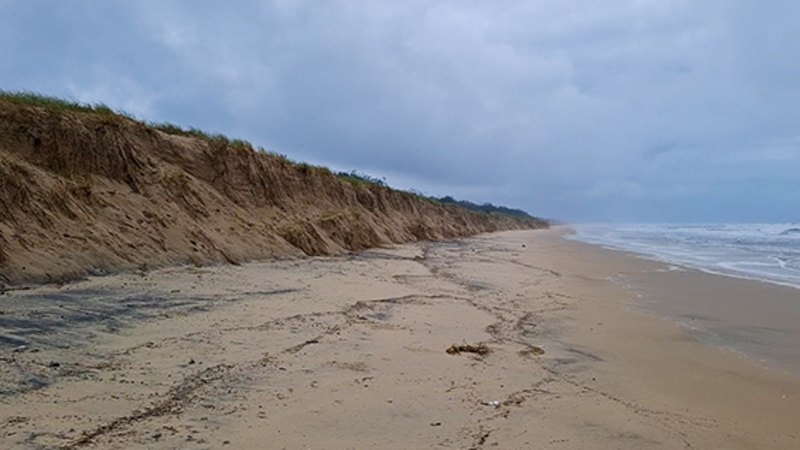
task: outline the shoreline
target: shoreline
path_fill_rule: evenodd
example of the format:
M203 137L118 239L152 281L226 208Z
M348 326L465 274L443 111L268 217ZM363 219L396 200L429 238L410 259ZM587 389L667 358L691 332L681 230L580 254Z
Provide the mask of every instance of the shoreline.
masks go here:
M768 369L783 371L790 375L800 377L800 349L795 345L800 336L800 327L793 318L800 317L800 287L782 282L713 271L624 249L582 241L563 235L564 240L592 247L611 254L643 261L641 269L617 276L614 281L635 294L638 298L629 306L634 310L674 323L705 344L736 354ZM688 303L687 298L694 298L694 303ZM768 302L770 307L765 309L763 302ZM764 352L771 353L770 357L764 357Z
M771 278L761 277L754 275L750 275L745 272L733 270L716 270L707 268L687 262L679 261L651 253L641 252L621 247L617 247L612 244L593 242L575 237L564 237L567 239L585 244L616 252L623 253L631 257L657 262L677 267L688 270L701 272L706 274L751 281L791 288L800 290L800 284ZM572 225L560 225L552 228L560 228L568 230L571 236L579 234Z
M8 293L2 299L2 336L25 340L26 349L0 347L4 367L0 374L0 447L127 448L260 448L265 441L288 448L646 448L791 448L800 445L795 421L800 413L800 379L706 345L673 322L636 309L637 293L610 280L622 274L647 287L653 280L633 278L658 270L663 265L560 237L557 229L498 233L445 242L426 242L375 249L349 256L249 263L236 266L160 269L143 275L125 274L94 278L61 287L46 286ZM674 295L654 283L652 292ZM455 344L468 352L447 352Z

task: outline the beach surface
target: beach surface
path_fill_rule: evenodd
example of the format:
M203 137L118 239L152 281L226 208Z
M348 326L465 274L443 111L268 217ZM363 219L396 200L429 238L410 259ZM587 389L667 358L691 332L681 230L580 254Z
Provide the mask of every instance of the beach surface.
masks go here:
M670 270L668 265L564 239L564 229L502 232L449 242L425 242L376 249L348 256L278 260L238 265L176 268L92 278L72 284L8 291L0 299L0 448L284 448L288 449L431 448L602 448L625 449L658 448L800 448L800 378L793 372L792 345L798 336L789 317L798 317L792 289L688 271ZM743 306L754 296L779 305L778 314L765 313L749 324L747 306L726 309L726 299ZM714 341L690 325L693 318L731 332ZM755 356L760 348L780 347L762 359ZM740 349L736 344L743 335L751 339Z

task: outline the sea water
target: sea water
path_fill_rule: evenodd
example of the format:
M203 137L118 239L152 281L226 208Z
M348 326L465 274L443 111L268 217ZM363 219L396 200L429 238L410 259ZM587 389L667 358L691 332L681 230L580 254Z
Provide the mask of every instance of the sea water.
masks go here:
M745 278L750 278L800 288L800 223L788 224L586 224L573 226L576 232L572 238L580 241L632 252L655 259L708 272Z

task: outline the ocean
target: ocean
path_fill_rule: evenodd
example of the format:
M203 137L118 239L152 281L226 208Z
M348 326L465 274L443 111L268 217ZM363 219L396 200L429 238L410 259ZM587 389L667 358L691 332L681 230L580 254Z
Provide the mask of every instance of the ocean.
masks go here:
M585 224L572 226L576 232L571 238L588 243L635 253L645 257L717 274L753 279L800 288L800 223L788 224Z

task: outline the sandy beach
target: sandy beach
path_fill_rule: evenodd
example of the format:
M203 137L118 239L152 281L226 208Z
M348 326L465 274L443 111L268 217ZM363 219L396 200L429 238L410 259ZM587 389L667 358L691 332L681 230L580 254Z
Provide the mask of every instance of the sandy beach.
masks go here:
M563 239L564 229L503 232L448 242L425 242L375 249L347 256L276 260L249 264L174 268L93 278L71 284L7 291L0 299L0 448L277 448L296 449L426 448L483 449L800 448L800 377L793 372L797 331L786 317L798 317L789 288L686 271L668 270L667 265ZM753 295L781 304L780 314L747 320ZM763 359L752 356L762 347L778 347ZM739 349L735 344L742 335L752 337ZM691 327L692 314L707 326Z

